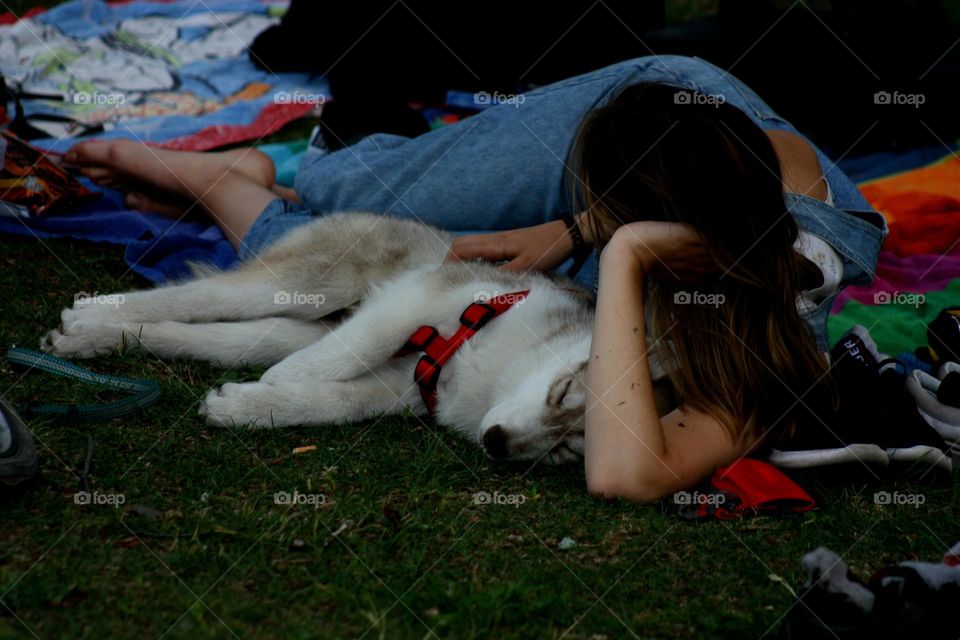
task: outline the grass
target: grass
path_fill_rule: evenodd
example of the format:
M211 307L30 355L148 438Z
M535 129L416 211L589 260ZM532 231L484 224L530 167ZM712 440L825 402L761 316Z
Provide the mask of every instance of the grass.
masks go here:
M807 514L695 525L681 521L660 506L602 505L586 496L582 468L513 465L490 462L477 448L414 418L393 417L348 427L264 432L208 429L195 414L199 400L212 384L258 376L250 369L222 372L204 364L161 361L147 354L119 354L85 363L97 371L159 380L164 395L156 405L130 417L92 425L30 420L41 446L42 474L26 491L0 497L0 638L490 638L646 638L761 637L775 630L794 600L786 585L800 585L799 556L821 544L836 550L863 577L884 564L908 558L936 560L958 536L958 481L914 484L890 478L844 485L810 484L822 506ZM72 242L0 237L0 343L33 347L77 291L113 292L143 286L125 267L120 248ZM60 402L97 401L99 394L64 381L16 372L0 362L0 391L18 405L33 399ZM89 480L91 491L124 498L121 507L75 504L91 439L94 454ZM927 501L920 507L876 506L874 491L922 493ZM276 492L323 495L322 505L275 505ZM518 506L473 504L478 490L520 497ZM317 445L313 453L292 455L294 446ZM577 545L561 552L558 542L572 537Z
M93 425L30 420L42 447L42 473L36 485L3 501L0 537L0 638L218 638L223 637L288 638L621 638L762 637L790 607L793 598L785 586L800 584L799 556L822 544L840 552L860 575L905 557L936 560L958 536L958 481L916 485L888 479L871 485L813 486L823 506L807 514L698 525L682 522L659 506L602 505L586 496L582 468L511 465L488 461L479 449L414 418L394 417L355 426L269 432L208 429L196 414L198 400L211 384L258 375L248 370L224 372L186 361L162 362L147 354L120 354L87 362L98 371L159 380L165 394L157 404L133 416ZM144 285L126 270L117 247L2 237L0 342L32 347L77 291L116 291ZM97 400L96 392L38 374L23 375L0 367L0 389L18 405L32 399L66 402ZM124 497L122 507L74 504L90 437L94 444L90 490ZM920 507L875 506L873 491L923 492L927 502ZM277 506L274 493L323 494L323 505ZM472 504L477 491L524 496L519 506ZM291 455L293 446L316 444L314 453ZM558 550L559 541L568 535L578 543L571 550Z

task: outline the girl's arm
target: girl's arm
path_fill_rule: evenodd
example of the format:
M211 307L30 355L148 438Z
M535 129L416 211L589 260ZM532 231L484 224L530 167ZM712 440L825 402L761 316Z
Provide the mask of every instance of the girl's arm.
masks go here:
M566 224L560 219L531 227L499 232L462 236L455 239L452 245L449 258L462 260L481 259L497 262L506 261L504 268L519 271L550 271L565 261L573 252L573 242L568 232ZM575 216L585 244L590 245L595 244L587 218L587 212Z
M618 230L601 255L599 287L591 355L587 373L588 397L586 411L585 458L587 487L591 494L608 499L619 497L641 502L650 502L694 485L718 467L728 463L741 453L720 422L709 414L682 406L661 418L657 413L648 361L643 309L644 281L655 268L683 270L684 264L695 265L702 260L702 245L693 230L676 224L643 222L627 225Z

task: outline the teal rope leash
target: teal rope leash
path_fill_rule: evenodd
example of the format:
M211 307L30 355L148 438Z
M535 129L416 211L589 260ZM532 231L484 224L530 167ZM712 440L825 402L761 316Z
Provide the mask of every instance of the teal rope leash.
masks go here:
M109 403L76 405L50 404L41 404L33 403L19 411L24 415L52 415L73 417L85 420L106 420L125 415L152 404L160 397L160 388L158 383L154 381L100 374L88 370L73 363L51 355L27 349L12 346L7 350L6 357L10 365L19 365L38 370L57 376L78 381L90 385L127 393L127 397Z

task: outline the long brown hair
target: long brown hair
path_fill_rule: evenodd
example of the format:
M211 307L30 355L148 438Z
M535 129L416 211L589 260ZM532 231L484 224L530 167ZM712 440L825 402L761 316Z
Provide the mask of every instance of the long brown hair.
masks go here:
M814 387L819 400L828 389L819 383L828 368L797 308L797 295L820 277L817 268L792 248L799 230L785 203L779 159L769 138L745 113L726 103L722 96L712 96L663 84L636 84L625 89L608 104L587 116L578 135L572 158L575 169L574 193L600 248L621 224L643 220L687 223L700 233L717 270L693 282L679 282L664 278L650 279L646 308L655 349L683 403L716 416L737 442L749 435L766 444L773 440L769 431L790 431L811 399L803 396Z

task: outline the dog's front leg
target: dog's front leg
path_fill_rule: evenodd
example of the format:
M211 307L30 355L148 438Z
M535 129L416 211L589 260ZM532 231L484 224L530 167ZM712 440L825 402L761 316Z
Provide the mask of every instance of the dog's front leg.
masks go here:
M301 379L336 380L348 380L358 377L387 362L403 347L414 331L424 324L429 324L428 317L457 318L463 309L463 300L454 293L436 295L419 288L399 285L377 292L350 318L314 344L292 354L262 376L263 382L272 382L279 371Z
M419 415L426 411L412 378L413 358L405 358L377 368L355 379L343 381L318 380L314 378L303 378L277 364L271 371L276 370L271 382L241 383L229 383L208 392L199 412L209 425L226 427L237 426L264 428L352 423L386 414L400 413L406 406Z

